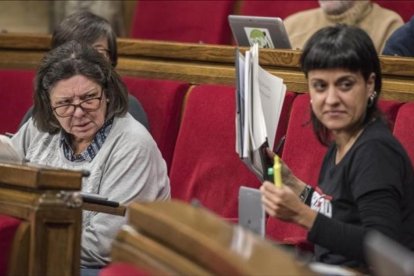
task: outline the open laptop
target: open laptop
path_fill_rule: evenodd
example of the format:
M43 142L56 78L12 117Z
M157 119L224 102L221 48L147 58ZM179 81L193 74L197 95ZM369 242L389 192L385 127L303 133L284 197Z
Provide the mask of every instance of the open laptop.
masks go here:
M372 269L375 276L388 276L392 275L405 276L410 276L414 275L414 253L389 238L378 232L372 232L367 235L365 242L365 249L367 256L368 263Z
M265 210L263 205L261 201L261 195L260 190L248 187L242 186L239 188L238 209L239 225L257 234L262 237L265 237Z
M277 17L264 17L252 16L230 15L227 17L235 40L238 46L252 46L256 41L261 48L274 48L291 49L291 45L282 20Z

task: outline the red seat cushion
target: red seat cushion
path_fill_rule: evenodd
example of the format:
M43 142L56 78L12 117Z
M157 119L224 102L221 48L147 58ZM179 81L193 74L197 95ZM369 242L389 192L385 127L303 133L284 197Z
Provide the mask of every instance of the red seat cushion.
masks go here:
M0 258L0 275L7 275L9 261L13 239L19 225L20 225L21 220L8 216L0 214L0 253L1 251Z
M167 164L167 167L170 168L180 122L182 107L185 94L189 88L189 84L176 81L149 79L145 79L129 76L124 76L123 79L128 88L129 92L136 97L141 103L148 117L150 127L150 131L160 150Z
M160 1L137 1L137 5L134 13L131 31L131 37L135 38L172 41L197 43L222 44L229 44L231 41L231 33L227 19L227 15L232 13L233 7L236 1L232 0L208 1L184 1L180 0L172 1Z
M33 70L0 69L0 116L1 120L0 129L1 134L8 132L15 133L17 130L21 120L26 112L33 103L33 84L35 73Z

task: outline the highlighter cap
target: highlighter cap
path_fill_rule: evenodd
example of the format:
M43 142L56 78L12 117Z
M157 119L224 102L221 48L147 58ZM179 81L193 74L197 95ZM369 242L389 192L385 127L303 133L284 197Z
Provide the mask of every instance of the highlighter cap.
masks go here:
M269 167L267 171L267 175L270 177L273 177L274 171L275 170L271 167Z

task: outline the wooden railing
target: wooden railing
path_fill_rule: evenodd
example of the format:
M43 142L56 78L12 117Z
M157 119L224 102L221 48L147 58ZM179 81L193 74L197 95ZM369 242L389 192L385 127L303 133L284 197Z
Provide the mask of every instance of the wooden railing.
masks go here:
M118 39L119 62L118 69L121 74L125 74L149 78L180 80L194 84L209 83L234 85L235 79L234 60L235 46L229 46L166 42L131 39ZM0 68L36 68L41 58L49 48L50 36L42 35L0 34ZM380 56L383 74L383 85L382 98L403 101L409 101L414 100L414 59L409 58ZM290 91L307 92L307 82L299 67L300 51L290 50L262 49L260 53L260 65L273 74L283 78Z

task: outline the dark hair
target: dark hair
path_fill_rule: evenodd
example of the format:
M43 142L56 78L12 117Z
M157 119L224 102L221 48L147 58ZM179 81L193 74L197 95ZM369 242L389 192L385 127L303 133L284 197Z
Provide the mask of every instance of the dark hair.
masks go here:
M364 126L374 118L380 117L381 113L377 107L377 103L381 90L382 82L380 62L374 44L366 32L359 28L345 25L338 25L324 28L318 31L307 41L300 60L301 64L301 68L307 78L309 71L319 69L332 69L337 68L346 69L352 72L358 72L362 74L363 78L367 81L373 72L375 75L375 81L374 90L377 94L373 101L373 104L367 106L366 114L361 126ZM325 145L329 144L330 134L328 130L316 117L311 108L311 119L315 133L319 141Z
M76 12L63 19L54 31L52 37L51 48L53 49L69 41L74 40L82 43L91 45L103 36L108 39L109 56L113 67L116 67L117 63L117 51L116 34L109 22L105 19L88 11L79 11L81 12Z
M35 88L33 118L34 122L38 129L52 134L57 132L62 128L54 115L51 106L50 97L50 93L53 88L59 81L71 78L76 75L80 75L84 76L100 85L105 93L108 103L106 118L110 118L114 116L122 116L128 111L128 95L127 90L119 75L115 71L115 70L107 61L104 56L95 50L89 45L81 44L75 41L70 41L48 52L42 60L35 79Z

